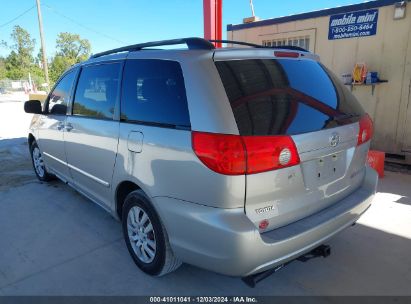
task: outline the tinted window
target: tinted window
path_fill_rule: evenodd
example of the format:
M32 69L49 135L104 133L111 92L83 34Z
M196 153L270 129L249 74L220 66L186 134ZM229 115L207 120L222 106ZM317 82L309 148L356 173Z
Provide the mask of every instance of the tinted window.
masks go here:
M65 115L67 110L68 102L69 104L70 94L71 90L75 76L75 71L71 71L64 76L58 83L54 89L50 94L49 100L47 104L47 112L51 114L61 115Z
M83 67L80 75L75 94L73 109L73 115L78 115L96 118L109 119L113 118L115 106L119 94L119 83L121 68L121 63L110 63Z
M128 60L125 65L121 106L121 116L122 120L132 122L144 122L177 126L189 127L190 125L184 81L181 68L178 62L162 60Z
M215 62L227 94L241 135L275 135L286 134L291 135L316 131L358 121L358 117L363 114L363 110L355 98L339 80L329 71L319 63L311 60L273 59L257 59L253 60L236 60Z

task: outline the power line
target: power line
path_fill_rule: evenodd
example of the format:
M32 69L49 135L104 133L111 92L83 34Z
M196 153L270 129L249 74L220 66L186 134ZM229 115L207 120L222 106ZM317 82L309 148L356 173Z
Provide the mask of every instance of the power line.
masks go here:
M95 30L89 27L84 25L73 19L67 16L53 8L48 5L43 3L42 6L46 7L48 9L58 15L64 18L81 27L87 30L95 33L104 37L122 44L126 44L125 42L118 39L114 37L112 37L106 34Z
M5 23L0 25L0 28L4 27L8 25L21 17L31 11L31 10L35 8L35 5L33 5L33 6L23 12L14 18L9 21L8 21Z

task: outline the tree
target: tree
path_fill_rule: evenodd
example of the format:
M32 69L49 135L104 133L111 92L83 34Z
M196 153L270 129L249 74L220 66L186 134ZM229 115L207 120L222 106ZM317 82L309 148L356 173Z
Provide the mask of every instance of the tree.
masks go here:
M25 74L21 66L20 67L20 62L18 54L13 50L7 57L5 61L6 77L6 78L15 79L21 79L24 75Z
M82 39L78 34L66 33L68 32L63 32L58 35L56 42L56 47L58 51L57 54L58 55L69 58L78 60L78 62L85 60L89 57L91 48L90 42L86 39Z
M56 55L53 59L50 66L50 77L53 82L57 81L57 80L64 71L72 65L78 63L87 59L90 55L91 47L90 43L87 39L83 39L77 34L63 32L58 35L56 42L56 48L57 50Z
M2 57L0 57L0 80L5 79L6 77L5 59Z
M13 43L9 48L12 50L9 56L5 59L6 75L7 77L13 79L18 79L27 76L34 64L33 52L35 45L35 39L32 39L27 31L21 27L17 25L13 29L11 36Z
M71 59L67 57L64 57L60 55L56 55L52 60L50 65L50 69L49 73L50 79L54 84L65 70L66 70L72 65L76 63L76 61Z

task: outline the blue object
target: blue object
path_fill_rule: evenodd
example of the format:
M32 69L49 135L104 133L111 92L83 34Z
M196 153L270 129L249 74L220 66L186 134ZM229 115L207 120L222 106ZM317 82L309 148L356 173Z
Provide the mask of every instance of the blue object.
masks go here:
M287 16L269 19L243 24L235 24L237 25L229 24L227 26L227 31L232 31L256 27L272 25L288 22L303 20L307 19L314 18L329 16L335 14L340 14L352 12L356 11L367 10L381 7L388 6L395 4L399 0L378 0L374 1L370 1L363 3L356 4L339 7L332 8L315 11Z
M378 72L368 72L366 78L366 84L370 84L377 83L378 81Z
M328 39L330 40L363 37L375 35L377 31L378 17L379 12L378 9L373 9L369 10L352 12L334 15L330 16L329 26L329 30Z

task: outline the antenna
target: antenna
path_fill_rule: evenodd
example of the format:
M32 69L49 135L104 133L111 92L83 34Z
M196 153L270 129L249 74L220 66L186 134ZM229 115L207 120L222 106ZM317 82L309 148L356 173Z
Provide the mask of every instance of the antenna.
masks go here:
M252 15L253 16L249 17L243 19L243 23L249 23L261 20L258 18L260 17L255 16L255 12L253 2L253 0L249 0L250 7L251 9Z
M255 13L254 9L253 0L250 0L250 6L252 14L252 17L255 17Z

